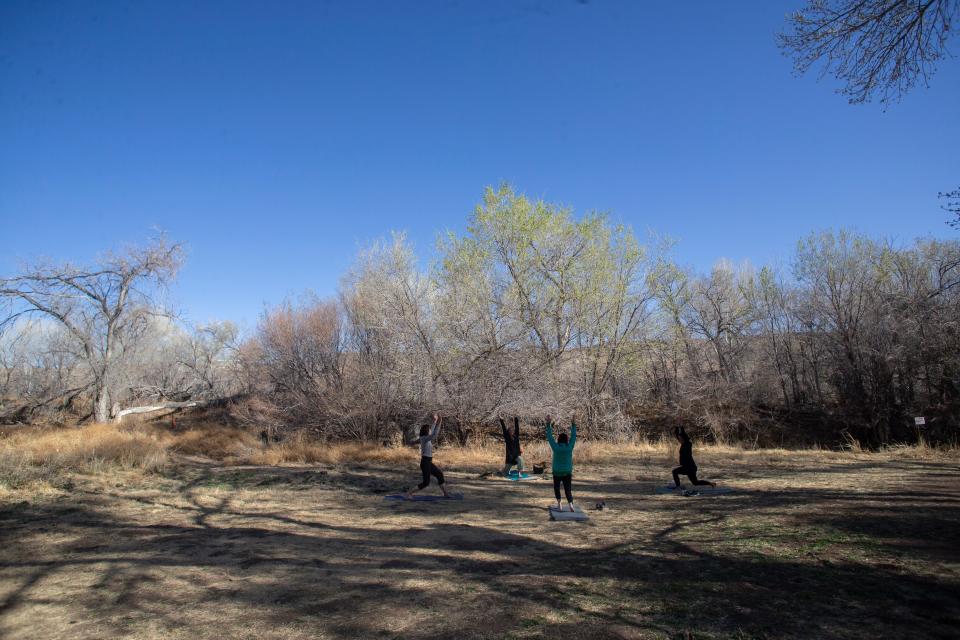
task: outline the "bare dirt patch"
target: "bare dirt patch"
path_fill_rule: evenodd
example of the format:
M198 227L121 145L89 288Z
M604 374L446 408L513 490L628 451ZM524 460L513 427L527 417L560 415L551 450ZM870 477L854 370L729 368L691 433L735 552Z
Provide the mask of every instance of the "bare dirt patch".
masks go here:
M203 459L181 457L159 474L125 471L76 476L69 490L41 494L7 493L0 506L0 635L6 638L667 638L954 637L960 622L960 467L954 459L857 453L705 452L698 457L703 475L737 489L733 494L713 497L654 496L653 487L667 483L672 455L591 462L577 466L573 490L585 510L601 499L608 505L585 523L550 523L546 512L553 486L545 480L517 483L479 477L479 464L445 465L442 450L437 459L464 501L417 503L383 500L384 494L405 488L419 474L415 464L377 463L298 466L226 466Z

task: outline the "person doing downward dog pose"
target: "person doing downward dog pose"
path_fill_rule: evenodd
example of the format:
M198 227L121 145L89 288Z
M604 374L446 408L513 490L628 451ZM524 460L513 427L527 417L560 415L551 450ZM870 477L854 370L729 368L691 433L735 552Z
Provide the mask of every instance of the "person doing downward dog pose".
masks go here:
M697 478L697 466L692 455L692 442L683 427L677 427L674 431L675 438L680 442L679 459L680 466L673 469L672 473L676 488L681 488L679 475L687 475L693 485L716 487L715 483Z
M570 511L574 511L572 492L572 476L573 466L572 455L576 440L577 430L575 419L571 419L571 430L569 440L566 434L560 434L555 441L552 430L553 425L548 415L546 430L547 441L553 453L552 467L553 483L557 510L562 512L560 486L563 485L565 495Z
M504 440L505 448L505 464L502 471L502 475L508 476L510 471L513 466L517 467L518 477L522 475L523 467L522 451L520 445L520 436L519 417L514 417L514 432L511 434L503 419L499 418Z
M433 462L433 443L439 433L442 420L438 414L433 414L434 421L432 431L428 425L421 426L419 440L421 452L420 468L422 473L422 481L416 488L412 489L405 494L406 499L410 499L414 493L427 487L430 483L431 475L437 478L439 486L445 497L451 497L445 486L444 474Z

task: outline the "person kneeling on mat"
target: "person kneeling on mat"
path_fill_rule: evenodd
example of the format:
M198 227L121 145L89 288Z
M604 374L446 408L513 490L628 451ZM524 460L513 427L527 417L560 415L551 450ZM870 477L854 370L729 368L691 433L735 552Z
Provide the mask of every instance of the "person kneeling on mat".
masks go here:
M692 442L682 426L674 429L674 435L680 443L679 460L680 466L673 469L672 473L676 488L681 488L679 475L686 475L691 481L693 485L716 487L715 483L697 478L697 466L692 455Z
M422 481L416 488L412 489L405 494L406 499L411 499L414 493L427 487L430 483L431 474L436 477L444 496L451 497L446 488L443 473L433 462L433 443L439 433L442 420L438 414L433 415L434 422L432 432L429 425L423 425L420 430L420 435L419 439L421 451L420 467L422 474Z
M554 491L556 499L556 511L562 511L561 502L560 486L563 485L570 512L574 512L574 507L572 495L572 474L573 468L572 455L576 440L577 429L575 419L571 419L571 431L569 441L566 434L560 434L555 441L553 435L551 418L547 417L546 435L548 443L553 453L552 470Z
M511 434L503 419L499 418L504 440L505 448L505 464L502 471L502 476L509 476L510 471L513 466L517 467L518 478L522 477L523 467L522 451L520 445L520 438L519 417L514 417L514 432Z

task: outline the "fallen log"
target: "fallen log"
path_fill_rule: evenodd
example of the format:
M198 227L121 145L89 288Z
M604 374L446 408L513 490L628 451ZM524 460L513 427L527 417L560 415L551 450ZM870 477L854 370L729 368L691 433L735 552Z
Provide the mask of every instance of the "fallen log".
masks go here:
M134 407L121 410L114 415L114 423L120 423L125 415L155 412L167 409L176 409L205 406L218 401L216 399L211 401L198 401L170 402L154 405Z

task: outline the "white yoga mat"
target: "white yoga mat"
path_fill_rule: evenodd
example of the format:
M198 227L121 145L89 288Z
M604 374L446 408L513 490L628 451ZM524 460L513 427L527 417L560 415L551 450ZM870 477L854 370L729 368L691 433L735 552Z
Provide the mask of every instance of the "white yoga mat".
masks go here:
M589 516L578 506L574 506L574 511L572 512L568 510L558 511L555 506L550 506L549 511L551 520L562 521L584 521L589 519Z

